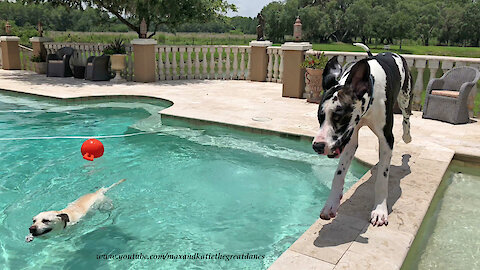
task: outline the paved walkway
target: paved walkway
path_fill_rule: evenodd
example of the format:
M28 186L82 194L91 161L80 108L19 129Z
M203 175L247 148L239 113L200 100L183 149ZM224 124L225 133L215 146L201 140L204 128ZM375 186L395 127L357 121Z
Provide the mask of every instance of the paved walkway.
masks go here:
M399 269L416 234L436 190L453 157L468 161L480 161L480 122L456 126L436 121L422 119L420 113L414 113L411 121L413 141L407 145L401 141L401 116L396 116L394 132L396 139L389 182L389 226L377 228L369 225L368 220L373 201L374 169L369 172L345 194L337 217L332 221L317 220L270 268L273 269ZM71 78L52 78L21 71L0 71L0 89L9 90L59 98L117 95L131 95L155 97L172 101L174 105L160 112L166 117L178 117L225 124L245 128L299 136L304 138L313 137L318 127L316 116L317 105L309 104L302 100L281 97L281 84L243 81L177 81L150 83L131 83L115 84L108 82L88 82ZM366 127L360 131L360 144L356 157L365 163L373 165L378 162L378 144L375 136Z

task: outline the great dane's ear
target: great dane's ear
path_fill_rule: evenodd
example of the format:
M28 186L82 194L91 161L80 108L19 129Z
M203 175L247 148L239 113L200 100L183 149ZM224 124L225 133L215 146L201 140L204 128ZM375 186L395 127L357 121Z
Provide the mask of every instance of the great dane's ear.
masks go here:
M63 222L65 223L64 228L66 227L67 222L71 221L70 220L68 214L62 213L60 214L58 214L57 217L60 217Z
M339 79L341 72L342 74L342 67L339 63L337 57L338 56L335 56L329 60L326 65L323 72L322 77L322 86L324 91L326 91L338 84L338 77Z
M367 61L367 59L363 59L355 64L351 69L350 73L346 81L346 85L349 85L349 89L353 92L354 97L359 99L369 90L370 80L370 67Z

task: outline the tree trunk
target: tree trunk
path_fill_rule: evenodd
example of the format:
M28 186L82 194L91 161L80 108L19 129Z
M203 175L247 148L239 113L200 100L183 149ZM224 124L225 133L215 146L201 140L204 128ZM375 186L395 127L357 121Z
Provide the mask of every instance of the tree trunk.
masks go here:
M402 50L402 39L400 39L400 43L399 50Z
M429 37L426 37L425 40L425 46L429 46Z

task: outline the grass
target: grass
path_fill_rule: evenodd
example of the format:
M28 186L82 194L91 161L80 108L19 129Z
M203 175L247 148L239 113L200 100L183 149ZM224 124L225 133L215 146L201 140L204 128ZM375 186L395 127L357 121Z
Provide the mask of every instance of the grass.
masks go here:
M170 33L158 33L153 37L159 44L168 45L247 45L251 40L255 39L255 35L234 34L228 33L178 33L174 34ZM110 43L116 38L121 37L128 42L139 37L135 32L126 32L122 33L116 32L63 32L51 31L45 34L56 42L82 42L91 43Z
M390 51L402 54L434 55L443 56L465 57L480 58L480 47L464 47L442 46L431 46L409 45L403 45L401 51L398 45L390 45ZM363 52L363 49L353 45L344 43L331 43L329 44L314 44L313 47L314 50L326 51L334 51L357 52ZM374 53L382 52L386 51L383 45L368 45Z
M256 36L252 35L225 33L157 33L154 37L158 42L158 44L171 45L248 45L250 41L254 40ZM398 45L390 45L390 51L402 54L436 55L443 56L468 57L480 58L480 47L431 46L411 45L408 44L403 46L401 51ZM117 37L121 37L128 41L138 38L136 32L64 32L50 31L45 35L52 38L57 42L75 42L108 43L112 42ZM327 43L325 44L313 44L313 50L332 51L363 52L363 49L346 43ZM385 52L384 45L378 45L368 44L373 52Z

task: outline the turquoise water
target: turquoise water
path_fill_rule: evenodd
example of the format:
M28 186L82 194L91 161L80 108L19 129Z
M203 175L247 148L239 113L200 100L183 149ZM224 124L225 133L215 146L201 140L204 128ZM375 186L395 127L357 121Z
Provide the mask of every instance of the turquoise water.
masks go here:
M432 219L432 226L424 247L419 255L418 269L422 270L433 269L480 269L480 233L478 229L480 221L480 196L478 192L480 191L480 171L477 167L473 173L465 172L465 168L456 168L456 172L451 175L448 180L448 186L445 191L440 202L436 207Z
M84 102L61 102L50 99L0 93L0 265L2 269L216 269L265 269L299 237L316 219L327 196L337 161L320 157L313 152L309 143L272 136L256 135L213 126L193 126L177 121L162 126L157 112L166 107L166 103L144 100L108 99ZM94 211L77 224L44 239L37 238L29 244L24 241L33 216L42 211L62 209L82 195L111 184L123 178L128 180L106 194L114 208ZM259 255L261 259L153 260L99 260L96 255L141 254L146 255L187 255L192 254ZM84 160L79 151L84 138L62 138L66 136L89 136L139 134L128 137L100 138L106 148L104 156L92 162ZM353 164L352 173L347 174L346 185L351 186L365 170L357 164Z

